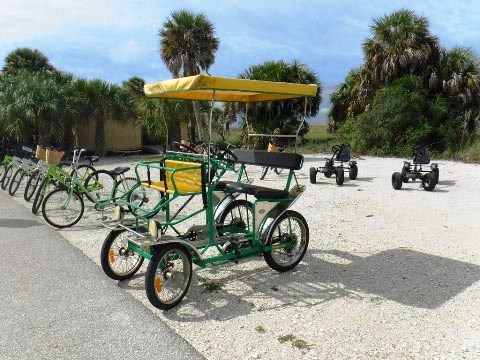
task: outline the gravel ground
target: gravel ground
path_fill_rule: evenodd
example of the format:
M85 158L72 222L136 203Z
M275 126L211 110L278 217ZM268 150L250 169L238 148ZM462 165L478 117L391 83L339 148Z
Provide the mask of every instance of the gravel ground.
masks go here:
M355 181L346 180L342 187L335 186L335 178L327 179L318 173L318 184L310 185L308 177L309 167L322 165L324 155L306 155L303 169L298 172L299 182L307 185L307 190L293 207L305 216L310 228L310 243L305 258L294 271L281 274L270 269L261 257L234 264L202 269L196 267L189 291L181 304L168 312L159 311L149 304L144 291L144 275L142 270L130 281L119 283L112 280L111 285L124 288L209 359L317 359L387 358L448 359L480 359L480 211L480 169L478 165L439 160L440 180L434 192L425 192L419 181L405 184L401 191L394 191L390 183L391 173L402 168L402 159L365 157L358 159L359 175ZM98 226L99 213L89 208L82 221L73 228L60 231L63 236L98 264L101 245L108 231ZM118 165L132 166L138 158L126 157L114 159L103 159L96 168L111 168ZM262 184L279 188L286 179L285 172L278 176L270 171ZM217 290L208 290L203 284L216 285ZM251 174L258 179L258 170L251 169Z

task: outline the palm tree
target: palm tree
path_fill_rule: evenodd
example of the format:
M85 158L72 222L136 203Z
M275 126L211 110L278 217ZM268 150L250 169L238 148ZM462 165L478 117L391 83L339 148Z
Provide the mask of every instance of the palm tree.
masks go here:
M240 78L247 79L268 81L285 82L304 84L316 84L318 87L316 97L307 99L307 116L315 116L318 112L321 100L322 85L318 76L315 72L299 62L295 60L289 64L283 61L268 61L262 64L253 66L249 68L239 75ZM293 134L297 128L304 110L304 99L291 99L293 100L275 101L251 104L248 117L254 120L250 122L256 131L272 133L275 131L281 134ZM303 135L309 130L305 129L299 135Z
M219 40L214 35L214 27L204 14L197 14L184 10L173 12L163 25L159 32L160 40L160 54L163 61L174 77L194 76L207 71L214 62L215 57L215 53L219 45ZM199 102L193 102L195 116L198 134L202 141L204 138L204 130L201 117Z
M430 78L430 84L440 86L440 88L449 98L453 100L457 114L454 115L462 117L465 122L465 127L470 135L474 132L476 121L480 113L480 62L478 57L470 48L460 47L455 47L449 51L444 50L441 57L439 74L440 72L441 83L436 79Z
M429 76L438 63L440 52L437 38L429 33L429 22L425 17L417 16L412 10L400 10L375 20L371 27L372 37L365 40L362 45L364 54L363 73L360 81L363 89L378 89L381 84L386 84L396 79L409 74L419 75L424 78Z
M332 106L329 113L329 131L336 131L345 122L347 118L359 114L363 109L360 100L360 88L359 83L360 69L351 69L344 82L338 86L335 92L331 94L330 99Z
M10 53L6 56L5 63L2 70L4 74L14 74L23 71L33 72L42 71L54 71L55 69L50 63L47 57L38 50L37 49L23 48L18 48Z

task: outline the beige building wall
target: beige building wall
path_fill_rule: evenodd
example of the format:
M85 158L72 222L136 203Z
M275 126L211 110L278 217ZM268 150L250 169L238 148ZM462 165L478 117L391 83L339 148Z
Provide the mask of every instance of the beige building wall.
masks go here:
M112 120L107 120L105 126L105 133L106 151L113 151L137 150L142 148L143 144L142 137L142 131L141 127L136 125L132 122L124 124L119 123ZM95 123L91 120L88 124L81 126L77 125L74 130L75 142L75 147L85 148L89 150L95 150Z

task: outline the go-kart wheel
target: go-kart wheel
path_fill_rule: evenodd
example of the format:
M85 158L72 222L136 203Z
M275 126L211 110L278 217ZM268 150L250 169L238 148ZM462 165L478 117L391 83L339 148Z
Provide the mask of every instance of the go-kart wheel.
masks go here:
M408 183L409 179L408 175L407 174L407 169L404 165L404 169L403 167L401 173L402 178L402 182L404 183Z
M329 160L327 160L323 169L324 171L324 175L326 178L330 178L334 173L335 169L333 167L333 163Z
M356 164L352 164L351 166L350 164L349 175L349 179L351 180L355 180L357 178L358 172L358 168Z
M311 167L309 171L310 176L310 180L311 184L315 184L316 183L316 179L317 169L315 167Z
M439 169L437 168L435 168L431 170L431 172L435 177L435 182L438 183L439 179Z
M403 183L402 179L402 175L398 172L394 172L396 173L393 173L391 181L392 183L393 188L396 190L400 190L402 187L402 183Z
M120 281L130 279L139 269L143 262L144 258L128 248L128 241L126 237L127 229L123 229L121 230L114 230L109 233L105 239L100 254L101 266L107 276L115 280L119 280Z
M288 271L296 267L303 258L307 249L309 241L309 230L308 225L303 216L295 211L288 210L275 220L266 240L266 245L272 245L287 242L292 242L292 247L275 249L263 253L265 261L273 269L279 272L283 272Z
M426 173L422 178L422 185L425 191L430 191L434 190L435 186L436 186L435 175L432 173Z
M177 305L183 298L188 290L191 281L192 273L192 259L190 254L182 244L172 243L161 247L154 253L146 271L145 278L145 287L147 296L152 305L163 310L167 310Z
M262 166L260 176L260 180L264 180L265 177L268 171L269 167L267 166Z
M339 187L340 186L344 183L344 171L343 167L340 167L335 169L336 179L336 183Z

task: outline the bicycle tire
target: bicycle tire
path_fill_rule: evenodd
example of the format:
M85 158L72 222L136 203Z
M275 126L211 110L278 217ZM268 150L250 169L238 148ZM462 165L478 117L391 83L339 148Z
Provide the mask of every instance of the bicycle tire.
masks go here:
M37 214L40 209L41 206L44 198L47 192L49 184L49 180L48 178L44 178L40 184L40 185L37 190L32 205L32 212L33 214Z
M58 228L64 228L73 226L81 220L84 212L84 203L81 195L74 191L64 188L60 188L52 191L46 195L42 205L42 214L46 222L52 226ZM64 203L69 195L71 195L68 205L78 205L78 211L74 207L72 211L71 208L60 204ZM58 218L63 218L65 222L60 222Z
M9 165L6 169L3 177L2 182L0 185L0 186L4 191L8 186L13 173L13 166L11 165Z
M82 181L85 181L89 175L90 176L93 173L97 171L93 166L86 164L82 164L84 165L79 165L77 168L77 178ZM70 173L71 176L73 176L74 169Z
M29 177L26 184L24 192L24 199L29 202L35 193L41 181L40 171L36 168Z
M84 183L84 187L88 190L84 193L88 200L94 203L108 201L113 199L115 186L115 177L110 171L106 170L96 170L87 177Z
M123 196L135 187L136 187L138 183L136 178L132 177L126 177L115 183L115 187L113 191L113 198L115 199L119 198Z
M3 178L5 174L7 166L6 165L2 163L1 165L0 163L0 186L3 181Z
M18 168L13 175L10 181L8 192L10 196L14 196L18 189L25 176L25 173L23 169L19 168Z

